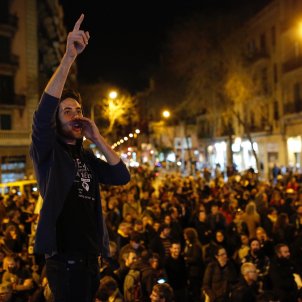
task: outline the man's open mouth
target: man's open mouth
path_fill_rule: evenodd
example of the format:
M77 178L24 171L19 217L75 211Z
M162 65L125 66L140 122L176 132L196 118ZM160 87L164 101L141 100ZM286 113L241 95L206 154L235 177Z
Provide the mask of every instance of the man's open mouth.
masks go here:
M78 121L75 121L74 123L73 121L71 125L74 130L81 130L82 128L82 123Z

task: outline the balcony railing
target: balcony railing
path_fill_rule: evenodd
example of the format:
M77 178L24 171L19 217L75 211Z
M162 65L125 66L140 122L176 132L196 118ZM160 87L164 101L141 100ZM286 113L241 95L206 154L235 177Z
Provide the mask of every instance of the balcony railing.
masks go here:
M254 63L260 60L267 59L269 58L269 54L267 50L265 49L258 49L260 50L255 50L251 52L247 55L248 60L252 63Z
M284 114L291 114L298 113L302 111L302 100L300 101L299 101L292 103L288 103L284 104Z
M10 65L18 67L19 65L19 56L18 56L14 54L6 54L8 55L4 55L0 56L0 64L3 64Z
M7 130L0 130L0 146L8 146L24 144L25 145L29 145L30 143L30 135L29 131L25 131Z
M11 34L15 33L18 27L18 22L19 18L15 15L10 14L6 14L2 15L0 13L0 29L10 32Z
M282 64L282 69L283 73L286 73L296 69L302 67L302 56L298 56L300 57L292 58L288 60Z
M0 108L1 106L12 107L24 107L26 103L26 99L25 95L21 95L13 94L11 97L3 98L2 99L0 95Z

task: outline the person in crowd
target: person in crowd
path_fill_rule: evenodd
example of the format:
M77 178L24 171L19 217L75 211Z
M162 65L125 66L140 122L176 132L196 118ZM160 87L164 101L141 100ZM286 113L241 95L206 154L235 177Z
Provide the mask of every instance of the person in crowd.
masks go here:
M0 301L3 302L13 302L13 289L11 285L9 284L0 284Z
M153 253L150 255L149 262L149 263L155 274L155 279L156 279L158 283L166 282L167 280L167 275L165 269L160 265L160 261L159 256L157 253Z
M183 230L182 226L180 222L180 218L179 209L176 207L174 206L169 209L169 214L168 214L164 217L164 221L165 223L170 225L171 230L170 232L170 236L171 240L178 241L179 241L182 243L184 242L183 235Z
M237 262L241 263L243 258L245 258L248 254L250 249L249 242L249 238L247 234L245 233L241 233L240 236L241 245L240 246L235 252L234 254L234 258Z
M216 259L215 256L215 252L218 246L223 246L227 252L229 257L230 255L228 244L224 233L222 230L217 230L214 235L215 236L214 238L210 243L210 244L205 247L204 254L204 260L205 264L207 264L213 260Z
M200 208L197 214L197 219L194 220L193 226L197 231L199 239L202 245L205 245L210 243L212 235L212 233L209 222L208 223L206 212L203 206L202 208Z
M142 213L142 209L139 200L138 200L135 199L134 193L129 193L127 197L127 201L124 203L123 208L123 216L124 220L125 218L129 213L133 219L138 219L141 213Z
M125 302L129 302L138 301L143 302L148 301L152 291L153 286L157 283L156 273L150 265L149 259L151 255L149 251L145 250L142 254L140 258L130 266L130 269L124 280L124 298Z
M9 224L11 225L8 225L4 233L4 237L1 239L2 249L6 251L7 254L12 253L21 253L22 249L24 243L21 237L19 227L13 224Z
M165 262L165 270L167 274L168 279L168 283L170 284L173 289L175 296L175 301L180 302L187 301L188 297L187 296L187 277L186 279L187 274L185 260L181 253L181 242L172 242L170 249L170 254L167 258Z
M30 296L34 287L34 283L30 274L27 270L25 270L20 267L20 263L15 257L11 256L6 256L3 264L5 271L2 277L2 283L7 284L11 286L13 290L13 297L14 301L18 302L22 302L27 300Z
M249 262L249 263L253 263L256 267L258 275L258 279L259 287L262 290L266 289L269 287L269 283L268 276L270 264L270 259L266 256L261 248L260 241L256 238L252 238L249 242L250 249L248 255L244 258L242 259L242 263Z
M262 227L257 227L256 232L256 237L260 243L261 248L264 254L270 258L272 258L274 254L274 243L272 239L268 237L266 230Z
M117 233L118 225L121 223L122 219L121 214L118 207L118 201L116 197L115 196L111 196L108 201L106 217L105 218L106 223L110 240L115 240L116 242L117 237Z
M237 285L235 285L231 292L230 297L230 302L256 302L257 300L258 291L257 284L257 270L254 264L249 262L247 262L242 264L241 269L241 276L239 281Z
M297 270L295 266L290 257L291 256L289 246L281 243L276 245L275 249L276 257L272 262L270 266L269 273L270 278L273 291L276 293L281 302L296 302L298 291L298 286L296 281L299 275Z
M302 204L298 204L298 205L295 212L290 218L290 223L294 226L295 230L295 235L302 233Z
M88 32L80 29L84 17L83 13L75 24L73 30L68 34L65 53L59 65L49 81L46 87L33 117L32 140L30 151L39 188L43 201L43 206L40 213L35 243L35 253L44 254L46 259L46 273L52 293L57 301L92 301L98 286L98 256L108 257L109 243L108 234L102 213L99 190L99 183L110 185L123 185L129 182L130 174L124 163L100 133L94 121L83 116L80 97L79 93L69 90L63 91L70 69L79 54L87 47L90 36ZM93 153L83 149L82 142L84 136L95 144L107 160L98 159Z
M159 254L161 261L161 265L163 265L165 260L170 254L171 241L170 238L170 231L171 229L169 225L163 223L162 225L161 223L157 236L153 238L153 239L150 243L149 247L151 251Z
M242 218L245 222L247 224L248 230L249 238L252 238L256 236L256 229L260 224L260 216L257 211L256 206L256 204L252 201L250 201L247 205L245 209L245 213L244 213Z
M225 230L226 228L226 220L224 216L219 210L219 206L218 202L212 202L211 207L211 212L208 217L208 219L211 229L212 233L214 233L218 230Z
M299 185L297 181L296 177L292 176L286 186L286 190L291 189L295 191L296 192L298 191L299 187Z
M230 259L229 259L225 248L221 246L217 246L215 253L215 259L207 265L204 276L203 281L202 289L211 302L224 302L228 301L229 296L231 288L237 283L238 279L238 270L234 262Z
M230 257L235 258L237 249L241 246L241 241L240 234L243 233L248 234L248 229L246 224L243 220L242 217L244 212L240 209L237 209L233 215L233 219L231 223L229 223L226 229L226 237L228 249L228 254L229 252Z
M130 235L132 230L132 226L131 223L123 221L119 224L117 232L117 237L116 242L118 246L118 250L121 250L123 246L129 244L130 240Z
M155 284L153 288L150 297L151 302L174 302L174 293L172 288L168 283L164 283L162 284Z
M116 274L120 290L123 294L124 282L125 278L129 271L132 264L137 261L138 258L135 250L128 250L123 254L122 261L120 264L120 266L114 273Z
M288 214L284 213L280 213L274 226L272 234L273 238L275 244L282 243L286 243L290 245L293 241L295 232L294 231L294 227L291 223L290 225Z
M261 225L265 230L266 231L269 238L272 238L274 226L277 220L278 216L278 212L275 206L271 206L267 211L267 213L261 217Z
M201 288L204 269L202 248L201 244L198 239L197 231L193 228L186 228L184 231L185 245L183 254L186 265L188 285L188 291L189 301L195 302L200 298L201 294L200 290Z
M130 250L135 250L137 257L139 258L141 254L145 249L145 248L142 243L140 234L138 232L134 231L132 231L132 232L130 235L130 242L122 247L120 250L119 255L119 262L121 263L122 258L124 253Z
M100 282L98 290L97 290L95 302L123 302L124 300L117 283L115 279L109 276L106 276L100 280Z

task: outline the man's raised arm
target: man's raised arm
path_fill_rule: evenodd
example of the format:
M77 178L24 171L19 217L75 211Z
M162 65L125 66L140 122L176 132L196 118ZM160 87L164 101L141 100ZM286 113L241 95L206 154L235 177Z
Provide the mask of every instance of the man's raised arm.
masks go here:
M77 56L85 49L88 43L90 37L88 31L84 31L80 29L81 24L84 18L84 14L82 14L75 24L73 30L68 34L67 39L66 51L58 67L46 86L45 91L48 94L59 99L60 98L70 69Z

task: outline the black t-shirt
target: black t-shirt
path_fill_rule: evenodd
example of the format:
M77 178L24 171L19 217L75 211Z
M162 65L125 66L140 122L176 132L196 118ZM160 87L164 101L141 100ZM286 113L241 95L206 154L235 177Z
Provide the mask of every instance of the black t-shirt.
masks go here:
M97 184L93 178L91 171L87 163L81 156L80 150L79 146L68 145L69 151L73 158L77 167L77 172L72 186L66 199L61 213L57 221L57 238L58 252L74 254L94 255L98 255L97 236L97 204L96 195L98 191Z

